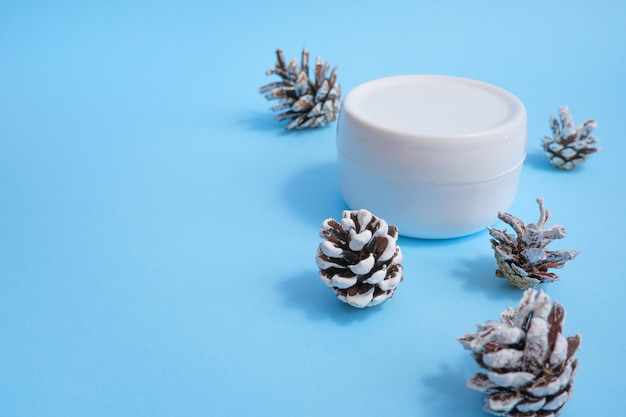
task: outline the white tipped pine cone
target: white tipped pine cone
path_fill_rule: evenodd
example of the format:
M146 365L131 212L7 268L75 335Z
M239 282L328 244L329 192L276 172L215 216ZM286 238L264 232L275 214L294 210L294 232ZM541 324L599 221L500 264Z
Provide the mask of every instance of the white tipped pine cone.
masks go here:
M552 165L560 169L566 170L570 170L583 163L590 154L597 152L600 149L594 145L598 139L589 136L592 130L597 127L596 121L592 119L587 120L576 127L570 114L568 107L563 106L559 108L559 117L561 125L559 127L559 121L553 116L550 117L550 125L553 135L552 139L546 136L542 137L542 145L545 153Z
M319 56L315 65L315 80L310 80L309 75L309 53L305 48L302 53L300 67L293 58L287 66L284 58L282 49L277 49L277 61L274 68L266 71L267 75L276 74L281 77L283 81L270 83L261 87L258 92L265 93L266 100L279 99L279 104L271 108L276 111L287 110L275 116L277 121L290 120L285 127L289 130L322 127L337 119L340 108L341 86L336 82L337 74L337 67L327 76L330 66L327 61L325 64Z
M338 299L358 308L370 307L392 298L398 284L403 280L402 255L400 248L397 244L398 232L396 226L390 226L382 219L378 218L365 209L354 211L344 211L340 223L331 218L323 221L319 235L326 240L319 245L316 258L321 280L335 292Z
M512 227L517 236L512 235L503 230L488 227L489 233L494 238L490 240L498 266L496 273L498 277L507 279L513 285L523 289L543 283L559 280L559 276L548 271L549 268L561 268L570 260L575 258L580 252L575 250L547 250L546 247L552 240L564 238L567 232L564 226L556 225L546 229L545 227L550 215L550 211L545 209L542 198L537 198L540 210L540 217L537 223L526 224L511 214L499 212L498 218Z
M484 410L496 415L515 417L555 417L561 412L566 402L571 398L578 361L574 356L582 340L580 335L565 337L562 332L566 312L563 306L556 302L552 303L550 299L542 290L528 289L524 293L517 309L509 307L502 312L499 321L491 320L477 326L478 332L467 333L458 339L466 349L470 350L474 359L487 373L478 373L469 379L467 386L487 394Z

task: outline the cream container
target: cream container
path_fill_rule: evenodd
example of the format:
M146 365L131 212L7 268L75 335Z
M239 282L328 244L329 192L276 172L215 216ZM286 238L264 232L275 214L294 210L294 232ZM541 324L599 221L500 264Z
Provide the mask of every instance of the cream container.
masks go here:
M480 231L496 221L498 211L507 211L514 199L526 150L526 111L521 101L509 92L490 84L463 78L434 75L406 75L377 79L357 86L345 96L340 113L337 130L338 169L340 189L347 204L353 209L365 208L398 228L401 235L418 238L437 239L459 237Z

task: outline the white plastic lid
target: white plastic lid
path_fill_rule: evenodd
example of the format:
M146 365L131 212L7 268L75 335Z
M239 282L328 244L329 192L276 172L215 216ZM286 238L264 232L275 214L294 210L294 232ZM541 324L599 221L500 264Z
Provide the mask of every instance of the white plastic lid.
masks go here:
M340 152L358 166L382 175L417 181L439 183L463 183L487 180L511 171L524 160L526 145L526 113L522 102L509 92L489 84L464 78L435 75L406 75L379 79L361 84L348 93L343 102L338 124L337 145Z

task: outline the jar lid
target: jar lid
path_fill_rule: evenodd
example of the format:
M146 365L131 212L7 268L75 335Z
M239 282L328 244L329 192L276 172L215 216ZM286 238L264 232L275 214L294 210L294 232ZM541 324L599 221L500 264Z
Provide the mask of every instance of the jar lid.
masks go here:
M521 101L510 93L498 87L482 82L458 77L435 75L406 75L383 78L364 83L351 90L344 99L338 122L337 146L342 155L362 168L383 175L416 181L439 183L462 183L486 180L502 175L520 165L525 156L526 138L526 111Z

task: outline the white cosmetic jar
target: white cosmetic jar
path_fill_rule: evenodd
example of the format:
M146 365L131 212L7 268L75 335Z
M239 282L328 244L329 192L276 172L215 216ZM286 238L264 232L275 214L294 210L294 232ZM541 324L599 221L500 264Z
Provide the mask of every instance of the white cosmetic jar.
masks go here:
M338 168L340 189L347 204L353 209L365 208L398 228L401 235L418 238L437 239L458 237L478 232L496 221L498 211L506 211L514 200L526 151L526 111L521 101L509 92L489 84L465 78L436 75L405 75L378 79L357 86L346 95L341 108L337 129Z

